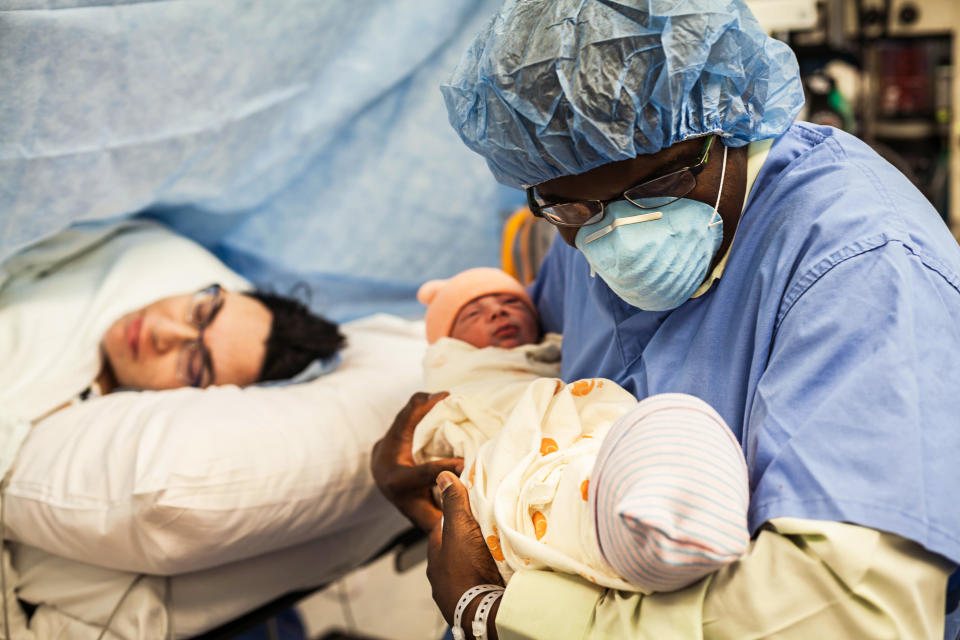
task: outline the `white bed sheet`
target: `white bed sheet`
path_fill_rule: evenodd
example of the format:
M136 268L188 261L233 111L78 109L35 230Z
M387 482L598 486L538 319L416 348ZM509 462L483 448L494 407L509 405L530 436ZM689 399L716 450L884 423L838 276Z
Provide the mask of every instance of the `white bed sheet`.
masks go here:
M328 583L366 561L409 524L395 510L371 503L369 511L376 516L349 529L293 547L210 569L171 577L170 617L165 606L166 578L152 575L144 578L128 596L110 626L111 637L126 640L154 640L165 637L167 626L172 618L176 638L189 638L236 618L286 593ZM25 637L39 639L96 640L107 618L136 574L108 569L59 557L26 545L12 544L14 569L19 574L17 595L25 601L40 605L34 614ZM374 495L370 503L384 500Z

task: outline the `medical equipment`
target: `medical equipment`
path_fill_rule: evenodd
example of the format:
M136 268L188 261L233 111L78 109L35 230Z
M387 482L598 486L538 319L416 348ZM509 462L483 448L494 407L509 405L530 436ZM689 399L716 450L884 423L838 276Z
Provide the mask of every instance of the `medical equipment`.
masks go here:
M841 127L865 140L890 162L911 179L944 217L956 237L960 238L960 190L950 187L960 182L960 110L960 84L957 73L960 50L960 14L953 0L830 0L822 4L818 19L813 24L793 27L789 34L781 33L798 55L807 90L809 107L800 119ZM754 0L755 5L778 0Z

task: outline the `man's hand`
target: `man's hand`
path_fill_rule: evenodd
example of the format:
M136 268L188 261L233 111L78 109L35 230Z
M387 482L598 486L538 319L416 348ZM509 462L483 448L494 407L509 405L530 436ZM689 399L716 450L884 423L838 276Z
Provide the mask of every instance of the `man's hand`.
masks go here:
M455 475L446 472L437 477L437 484L442 490L443 521L430 532L427 562L427 576L431 584L433 597L448 624L452 624L454 611L461 595L470 588L482 584L504 584L494 559L484 540L479 526L471 514L467 490ZM474 611L479 602L478 597L465 612L463 619L468 629Z
M442 513L434 503L431 492L438 474L445 470L460 473L464 464L462 458L441 459L415 466L412 455L412 438L415 427L435 404L447 396L447 392L431 394L420 392L413 395L406 405L398 414L386 434L372 449L371 468L376 484L387 499L418 527L429 533L440 521Z

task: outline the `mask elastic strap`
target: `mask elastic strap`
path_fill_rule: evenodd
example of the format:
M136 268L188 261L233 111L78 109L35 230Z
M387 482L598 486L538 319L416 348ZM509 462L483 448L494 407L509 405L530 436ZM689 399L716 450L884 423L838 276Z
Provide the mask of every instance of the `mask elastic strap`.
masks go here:
M589 235L584 239L584 243L589 243L606 235L613 231L616 227L649 221L661 219L663 216L662 212L656 212L641 214L613 220L609 225Z
M722 223L722 219L719 215L718 211L724 184L726 167L727 153L728 146L724 145L724 150L721 174L720 185L716 202L714 208L714 217L708 225L708 228Z

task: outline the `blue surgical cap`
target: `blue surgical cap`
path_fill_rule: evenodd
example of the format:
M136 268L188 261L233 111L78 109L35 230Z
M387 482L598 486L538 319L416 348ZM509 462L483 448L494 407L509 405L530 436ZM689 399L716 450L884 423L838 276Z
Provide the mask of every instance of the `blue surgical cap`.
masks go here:
M508 0L462 57L449 82L441 87L451 123L466 144L484 157L497 180L512 187L532 186L559 176L578 174L607 163L653 153L686 139L719 133L730 147L777 136L788 129L804 102L796 57L786 44L767 36L742 0Z

